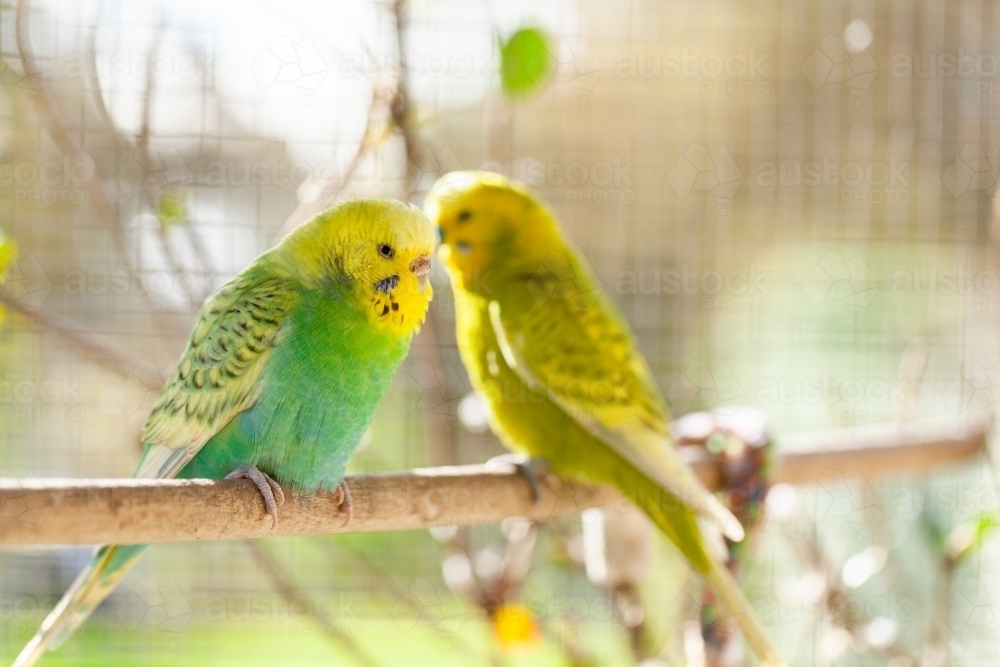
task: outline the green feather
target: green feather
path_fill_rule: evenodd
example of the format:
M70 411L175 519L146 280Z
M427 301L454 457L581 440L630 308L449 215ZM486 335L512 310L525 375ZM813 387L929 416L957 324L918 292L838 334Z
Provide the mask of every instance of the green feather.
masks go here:
M412 335L424 317L431 293L425 279L434 245L434 231L420 210L395 202L373 200L344 203L309 220L207 299L187 346L144 427L146 449L135 476L150 478L222 478L238 467L253 465L286 487L307 492L336 488L395 371L407 353ZM55 648L105 599L140 557L147 545L100 546L93 558L16 660L15 667L30 666L48 648ZM390 314L372 306L388 299L399 307ZM390 279L394 286L389 293L375 288ZM378 250L387 244L393 248L389 258Z

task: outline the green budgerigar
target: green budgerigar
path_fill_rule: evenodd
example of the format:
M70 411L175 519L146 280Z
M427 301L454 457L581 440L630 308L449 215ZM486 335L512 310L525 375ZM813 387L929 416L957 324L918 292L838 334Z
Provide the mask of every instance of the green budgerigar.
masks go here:
M259 488L272 521L277 522L283 487L306 492L337 491L349 520L349 495L343 483L344 471L393 375L407 353L412 337L424 320L432 292L428 277L435 238L433 227L418 208L394 201L358 200L340 204L305 222L208 298L186 348L144 427L145 452L135 476L146 478L250 478ZM56 648L106 598L140 557L146 545L103 545L14 662L15 667L31 666L47 648Z
M582 256L563 237L552 211L525 187L494 173L458 172L444 176L429 193L425 209L442 236L439 254L449 274L456 300L457 343L471 381L488 406L491 427L511 450L543 461L562 476L615 486L640 507L673 542L736 618L751 648L767 666L782 665L781 659L721 559L713 553L697 521L699 516L718 526L725 535L739 542L744 532L738 520L710 493L680 459L670 437L668 411L630 329L601 288Z

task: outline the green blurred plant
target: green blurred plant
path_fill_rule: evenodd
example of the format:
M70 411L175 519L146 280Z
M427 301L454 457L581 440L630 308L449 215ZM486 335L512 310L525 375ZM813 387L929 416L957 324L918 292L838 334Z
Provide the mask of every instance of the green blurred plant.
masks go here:
M174 226L182 226L187 225L188 221L185 197L185 191L176 189L164 189L156 205L156 215L161 225L165 229Z
M8 236L0 228L0 287L6 283L8 275L8 271L12 263L16 261L18 254L17 246L14 240ZM0 322L2 322L6 315L6 309L0 306Z
M500 45L501 61L501 81L503 90L506 96L513 99L521 99L541 90L550 80L553 68L553 60L549 46L550 38L539 28L522 28L514 33Z
M951 531L944 542L944 555L952 564L957 564L978 552L989 539L996 534L996 530L1000 527L1000 518L995 511L985 511L962 522Z

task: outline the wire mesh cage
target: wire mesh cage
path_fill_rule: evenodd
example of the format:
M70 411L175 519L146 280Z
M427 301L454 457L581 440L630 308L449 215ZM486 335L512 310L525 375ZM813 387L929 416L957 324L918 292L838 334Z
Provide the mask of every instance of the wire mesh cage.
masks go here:
M0 336L0 471L11 478L130 477L142 453L141 430L207 296L301 222L335 202L357 197L392 197L420 204L438 177L453 170L491 170L528 184L550 207L632 329L674 416L707 411L723 418L761 410L775 458L794 451L800 433L993 415L997 359L994 324L1000 304L994 207L1000 138L1000 36L991 2L669 2L590 0L584 2L144 3L11 0L0 5L0 261L4 266ZM513 517L498 525L286 539L157 545L85 626L43 664L395 664L743 664L738 639L716 656L702 622L702 587L667 540L652 537L641 515L591 512L541 524ZM955 468L876 478L849 462L801 484L772 486L739 571L745 592L789 664L935 666L996 662L995 480L985 457ZM455 306L446 273L435 263L431 310L349 467L353 473L478 463L505 452L463 367L455 339ZM89 547L0 551L0 659L12 660L91 555ZM0 528L26 508L0 501Z

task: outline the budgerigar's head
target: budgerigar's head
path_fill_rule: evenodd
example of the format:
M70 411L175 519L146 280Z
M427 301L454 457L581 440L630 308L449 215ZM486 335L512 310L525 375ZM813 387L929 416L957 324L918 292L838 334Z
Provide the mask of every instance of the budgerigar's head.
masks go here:
M465 171L449 173L438 180L428 195L424 207L429 218L437 226L440 242L439 256L454 280L460 280L463 287L476 292L480 289L485 276L520 269L527 265L537 266L540 259L552 252L552 243L562 243L551 212L523 185L492 172Z
M276 250L292 263L296 272L307 285L327 291L335 298L346 296L359 306L375 325L402 336L418 330L425 317L432 294L429 276L435 243L434 228L419 208L395 200L347 200L314 217L289 234Z

